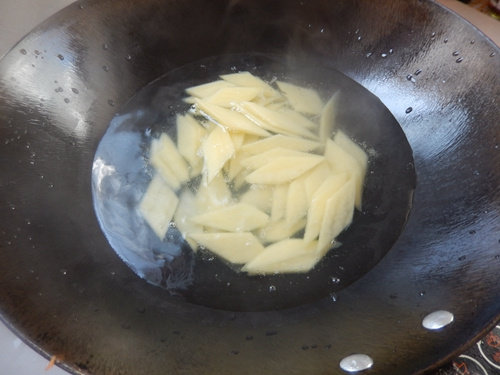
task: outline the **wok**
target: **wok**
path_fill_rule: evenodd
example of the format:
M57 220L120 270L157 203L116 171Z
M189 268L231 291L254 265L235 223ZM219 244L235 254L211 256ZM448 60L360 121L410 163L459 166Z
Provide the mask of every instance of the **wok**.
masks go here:
M96 374L179 373L343 373L338 362L352 353L368 354L374 361L371 374L405 374L426 372L450 359L494 325L500 313L500 255L499 132L495 104L499 97L499 50L471 26L429 1L383 2L362 1L316 2L195 1L165 2L149 0L138 3L126 1L79 2L63 10L28 35L0 63L1 195L3 204L0 237L0 307L3 320L40 351L64 357L63 367L71 371ZM213 299L187 300L140 278L115 254L100 227L92 203L91 170L98 145L115 113L133 107L132 95L162 74L214 56L243 56L277 56L295 66L312 61L320 72L338 70L375 94L389 110L381 110L384 118L398 121L402 136L395 148L387 148L386 162L402 161L392 179L403 175L408 182L398 195L383 196L384 208L376 212L382 220L391 215L391 198L411 203L410 213L392 227L394 232L382 248L360 250L355 262L337 265L334 276L347 282L335 288L335 301L324 293L311 299L255 308L244 299L238 303L210 305ZM454 322L438 331L428 331L420 324L426 315L439 309L454 313ZM301 293L290 286L284 294Z

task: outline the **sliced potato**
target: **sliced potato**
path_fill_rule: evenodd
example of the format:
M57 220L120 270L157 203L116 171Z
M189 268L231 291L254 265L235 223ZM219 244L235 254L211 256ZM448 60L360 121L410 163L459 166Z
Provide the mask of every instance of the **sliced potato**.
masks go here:
M235 85L225 80L219 80L187 88L185 91L190 95L199 98L204 98L208 97L212 95L220 89L229 87L233 87Z
M316 115L321 113L323 107L323 103L319 95L315 90L302 87L296 85L280 81L276 81L279 88L284 94L294 109L299 112Z
M244 133L232 132L231 131L230 136L232 141L235 148L235 151L239 151L243 144L245 135Z
M307 216L307 221L304 236L304 241L309 242L317 238L319 234L325 213L326 202L332 195L344 185L348 178L348 174L339 174L335 175L332 175L327 178L315 192L309 206Z
M240 198L240 202L249 204L253 206L266 213L271 211L272 204L273 200L273 188L269 185L252 185L246 192L242 194Z
M355 190L354 181L351 177L347 182L326 201L325 207L325 211L322 222L318 240L318 251L323 252L327 251L331 246L332 241L352 222L355 200Z
M196 251L198 245L194 241L187 236L188 233L203 233L203 227L192 222L190 218L198 213L197 203L194 195L188 190L185 190L180 194L178 205L174 215L174 221L178 229L181 233L183 237L188 243L193 251Z
M288 184L282 184L274 186L272 198L271 215L271 222L275 222L279 220L285 216L287 200Z
M264 251L262 252L244 266L241 270L254 274L276 273L297 272L304 272L312 268L319 258L316 251L317 241L307 243L302 239L286 239L265 247ZM299 260L298 262L293 260Z
M198 224L227 231L240 232L251 231L266 225L269 221L269 216L263 212L252 206L245 203L239 203L214 210L193 217L192 221Z
M160 175L156 174L151 181L140 203L139 208L140 213L151 228L160 239L163 240L178 204L179 200L174 192L169 187Z
M305 158L318 156L313 154L292 150L290 149L278 147L258 154L249 156L241 161L242 166L251 170L254 170L259 168L278 158L297 157L305 157Z
M181 186L182 182L173 171L170 164L162 157L161 148L160 142L156 139L154 139L151 144L150 155L150 163L155 169L162 177L169 186L174 190L178 190Z
M279 112L271 110L265 107L252 102L241 102L238 109L245 113L246 116L251 119L263 128L270 131L288 135L301 136L310 139L317 139L318 137L309 129L294 122L286 112Z
M295 111L290 109L285 108L280 111L279 112L286 116L287 119L291 122L295 124L304 128L306 128L316 133L318 130L318 125L303 115Z
M325 143L327 139L330 139L334 130L337 126L336 121L337 111L338 113L339 92L337 91L328 101L323 108L321 112L320 120L319 133L320 142Z
M303 218L296 221L291 224L289 224L283 219L280 220L267 225L259 230L258 237L265 243L270 243L280 241L292 237L300 231L304 229L307 219Z
M220 76L223 80L232 84L236 86L249 87L258 87L263 89L263 95L270 97L280 97L280 94L268 84L260 78L253 75L247 71L242 71L242 72L227 74Z
M201 115L205 117L209 120L232 131L239 132L261 136L268 136L270 133L260 127L240 113L236 111L231 110L200 100L196 104Z
M310 201L312 198L314 193L318 188L332 173L332 172L329 166L329 163L325 160L312 169L303 176L307 200Z
M253 155L262 153L277 148L284 148L299 151L308 152L316 150L320 148L320 143L314 141L296 137L287 136L279 134L277 134L266 138L263 138L251 143L245 143L242 147L242 151Z
M232 194L222 174L219 174L214 177L210 183L202 180L199 186L195 198L196 198L197 212L202 213L207 212L222 207L227 206L233 203Z
M200 156L200 149L202 140L206 135L206 131L204 127L190 115L177 115L176 125L177 131L177 148L179 152L188 162L191 168L191 177L198 175L201 171L203 160Z
M264 251L264 248L256 237L250 232L242 232L232 233L217 232L213 233L192 233L188 236L204 247L228 261L237 264L242 264L250 261Z
M339 130L334 137L334 141L345 151L351 155L357 160L360 165L362 169L362 175L365 176L368 163L368 156L366 152L357 144L352 140L343 132Z
M307 157L280 157L255 170L246 177L246 181L249 183L262 184L280 184L289 182L309 170L323 161L323 157L315 155L311 155Z
M202 144L203 153L205 162L204 167L207 173L208 182L212 181L215 176L220 172L226 162L233 156L235 149L230 136L228 132L219 127L215 127Z
M309 203L306 192L305 187L304 178L299 178L292 181L289 185L286 200L286 212L285 214L286 222L289 226L304 218L306 216Z
M340 173L344 172L349 174L354 180L356 192L356 209L361 210L363 188L365 171L356 158L347 152L337 143L331 140L327 140L325 150L325 157L328 161L333 172L336 173Z
M252 101L256 97L262 94L264 89L261 87L225 87L220 89L210 96L206 98L206 102L226 108L230 108L236 103L243 101Z

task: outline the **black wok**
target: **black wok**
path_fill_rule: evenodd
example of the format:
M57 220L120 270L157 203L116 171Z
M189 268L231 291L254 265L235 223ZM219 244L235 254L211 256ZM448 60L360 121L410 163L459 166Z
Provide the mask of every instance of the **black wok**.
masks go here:
M37 349L64 357L64 366L72 371L92 374L343 373L338 362L352 353L368 354L374 361L370 374L421 374L450 359L490 328L500 317L500 150L497 106L499 98L499 49L472 27L430 1L373 2L373 1L306 2L205 1L128 1L77 2L51 18L30 34L0 61L0 132L2 139L0 158L3 227L0 232L0 309L3 319ZM317 65L312 70L332 72L335 68L374 93L387 108L378 114L392 123L386 139L398 139L396 147L385 146L385 164L392 185L389 195L379 180L373 179L381 192L382 209L368 200L367 216L372 219L365 228L376 228L371 237L381 236L383 245L354 250L355 258L333 260L321 269L321 275L334 276L346 282L330 288L335 292L334 302L325 288L309 299L301 297L290 302L285 296L295 289L278 288L286 298L275 305L270 301L257 308L240 294L221 287L230 271L212 286L220 290L220 297L207 287L203 294L180 295L142 280L118 258L100 228L92 203L91 170L98 145L115 113L132 109L140 100L126 103L140 88L165 73L213 56L272 56L301 67L304 61ZM431 311L446 310L455 314L453 323L436 332L422 328L421 321ZM256 302L270 280L260 279L252 297ZM305 280L294 279L299 296ZM403 176L403 188L397 189L396 176ZM175 267L198 260L182 258ZM378 220L386 224L380 228L368 225ZM367 101L380 104L373 95ZM224 294L233 298L227 306ZM397 211L395 222L388 219Z

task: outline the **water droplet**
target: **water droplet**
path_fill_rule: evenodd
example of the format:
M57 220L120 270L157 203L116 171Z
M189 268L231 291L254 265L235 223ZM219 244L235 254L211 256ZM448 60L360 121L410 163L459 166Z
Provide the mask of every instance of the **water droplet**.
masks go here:
M422 324L423 327L430 330L437 330L442 328L448 325L454 321L454 315L450 312L443 310L439 310L433 312L429 314L423 319Z
M475 42L474 38L473 40L470 41L470 44L474 44Z
M456 63L461 63L463 60L462 56L461 58L460 56L456 61Z
M489 56L492 57L493 57L497 54L495 52L491 52Z
M110 98L107 102L109 105L113 107L115 104L115 102L111 99Z
M393 49L391 49L393 48L389 49L389 54L393 54Z
M132 56L129 54L124 58L128 61L131 61L132 60Z
M405 111L406 114L408 114L412 112L413 108L412 107L408 107Z
M342 359L339 364L342 369L347 372L356 372L366 370L373 366L373 359L367 355L363 354L354 354L349 356Z
M48 188L53 188L54 187L54 183L53 185L52 183L48 185L50 187Z
M226 286L230 287L228 286L231 286L231 284L232 283L228 282L227 281Z
M417 69L414 74L414 75L418 76L422 71L421 69Z
M73 93L78 94L79 94L79 90L75 88L73 88L71 89Z
M459 55L459 51L454 51L452 54L452 56L456 56L455 57Z
M333 293L329 293L331 294L329 295L332 302L337 302L338 298L338 295L336 293L332 292Z
M60 271L63 275L67 275L67 270L65 269L61 269Z
M382 53L381 56L382 58L386 58L387 56L387 54L386 53Z
M341 280L340 279L340 278L333 276L332 275L330 279L333 284L339 284Z
M449 42L448 41L448 39L446 38L442 41L445 43Z
M62 62L64 60L64 56L62 54L58 54L57 56Z
M366 58L368 58L372 56L372 52L370 52L366 54Z
M320 33L324 33L324 28L321 28L320 31Z
M361 35L360 37L359 35L357 38L358 41L361 41L362 39Z
M472 234L476 234L476 231L475 230L471 230L470 229L469 234L474 235Z
M269 292L275 292L276 290L276 286L272 285L270 285L269 288Z
M425 291L420 291L419 294L419 296L423 297L426 293Z
M70 99L68 98L64 98L64 102L67 104L70 103Z
M58 93L63 92L64 91L62 87L59 87L54 90L57 94Z
M464 261L466 258L466 256L464 255L462 256L461 256L457 259L460 261Z
M109 48L107 43L103 43L102 48L104 50L108 50L108 48Z
M84 9L84 5L83 4L79 4L79 9Z
M434 39L436 35L435 31L434 33L433 31L431 34L431 39Z
M407 80L410 81L414 78L413 77L411 74L408 74L406 77Z
M109 71L109 67L107 65L103 65L102 68L105 72L108 72Z

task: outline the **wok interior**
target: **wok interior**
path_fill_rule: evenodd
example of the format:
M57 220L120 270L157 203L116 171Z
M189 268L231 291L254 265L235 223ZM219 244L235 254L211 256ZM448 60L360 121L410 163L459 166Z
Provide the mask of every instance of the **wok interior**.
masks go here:
M115 251L136 273L151 283L162 287L174 294L184 296L186 301L215 308L234 311L252 311L273 310L297 306L329 296L356 280L373 267L389 250L402 230L410 209L412 196L416 180L411 149L398 123L378 99L361 86L338 71L314 65L314 61L295 61L276 56L237 54L209 58L174 69L139 91L114 117L96 152L93 170L93 187L94 205L102 228ZM294 80L299 84L316 88L325 100L339 90L341 97L336 118L337 126L362 145L370 156L364 192L362 212L357 212L350 228L339 237L340 247L333 249L311 272L279 275L252 276L239 271L208 251L193 252L175 227L170 228L164 240L160 241L141 218L136 209L151 177L148 159L150 142L164 132L175 138L176 115L187 111L189 105L183 102L185 88L215 80L221 75L236 71L248 71L267 80Z
M444 363L499 319L500 301L498 235L500 228L498 103L500 51L477 30L428 0L377 2L366 0L332 1L202 1L118 0L77 2L33 31L0 62L0 128L3 139L0 161L3 227L0 231L0 313L18 333L48 355L62 353L67 367L94 374L182 373L209 374L343 373L337 363L351 353L368 353L374 360L373 374L414 374ZM417 180L410 216L397 240L374 268L358 272L354 263L351 275L364 275L339 292L337 302L324 298L289 309L237 313L188 303L139 278L115 255L96 220L91 193L91 168L97 147L118 108L149 82L174 69L210 56L254 52L291 57L298 61L314 61L311 70L319 66L339 70L377 95L398 121L412 149ZM421 318L435 309L447 309L455 314L454 324L439 332L426 332L421 326ZM455 50L464 58L458 64ZM369 269L370 260L360 265Z

